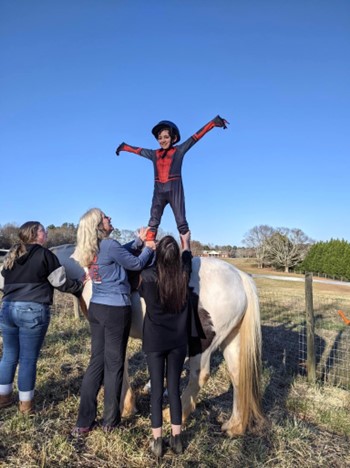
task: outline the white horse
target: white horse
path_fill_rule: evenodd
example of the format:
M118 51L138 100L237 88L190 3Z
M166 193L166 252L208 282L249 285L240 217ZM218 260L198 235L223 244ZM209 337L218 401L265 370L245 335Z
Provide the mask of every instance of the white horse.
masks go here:
M210 376L210 355L219 348L222 350L234 390L232 415L222 426L222 430L230 436L243 434L246 429L263 422L261 407L260 383L261 367L261 334L259 304L255 284L250 276L224 261L212 258L204 258L194 257L192 264L192 272L190 284L198 301L198 315L203 333L201 337L190 351L190 366L189 381L182 395L183 421L195 410L198 393ZM130 337L142 339L143 319L146 306L137 293L132 293L133 316ZM66 268L68 275L74 278L81 277L83 272L75 261L70 257L74 250L74 245L69 244L52 249ZM122 401L123 416L132 415L136 410L134 397L131 390L126 366L124 375ZM83 296L87 306L91 297L91 281L85 285Z

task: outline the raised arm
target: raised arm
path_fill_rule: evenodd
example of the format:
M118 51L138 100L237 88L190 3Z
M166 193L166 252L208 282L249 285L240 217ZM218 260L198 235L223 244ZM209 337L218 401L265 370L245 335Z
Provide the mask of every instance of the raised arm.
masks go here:
M139 256L136 256L131 253L123 246L116 241L113 241L110 245L109 250L109 254L111 258L117 262L126 269L136 271L143 269L153 254L153 250L147 246L144 248Z
M205 125L198 131L190 137L184 142L178 146L183 156L184 156L187 151L193 146L206 134L215 127L220 127L226 130L228 122L224 119L218 115L210 121Z
M122 151L133 153L146 158L152 160L152 156L154 152L154 150L137 147L129 145L124 142L120 144L116 150L116 155L119 156L119 153Z
M228 122L224 119L217 115L217 116L205 125L191 137L195 139L196 142L200 139L207 133L215 127L220 127L226 130Z
M190 241L191 235L189 230L186 234L180 234L180 237L182 249L182 263L183 271L185 271L188 277L188 282L189 280L191 275L192 269L192 254L190 245Z
M140 155L142 150L142 148L129 145L123 142L117 147L116 151L116 155L119 156L120 152L123 151L134 153Z

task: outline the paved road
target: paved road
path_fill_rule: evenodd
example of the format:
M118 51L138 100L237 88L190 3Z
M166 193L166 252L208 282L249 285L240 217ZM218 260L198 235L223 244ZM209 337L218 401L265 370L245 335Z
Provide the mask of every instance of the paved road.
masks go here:
M252 274L252 277L258 277L276 280L288 281L305 282L304 278L297 277L279 276L270 275L258 274ZM345 286L350 286L350 282L339 281L327 279L313 279L313 282L318 283L329 284Z

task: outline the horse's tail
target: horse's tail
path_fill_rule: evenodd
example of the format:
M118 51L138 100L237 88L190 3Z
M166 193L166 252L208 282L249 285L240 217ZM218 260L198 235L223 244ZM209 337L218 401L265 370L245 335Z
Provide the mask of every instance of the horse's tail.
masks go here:
M238 394L238 406L242 422L242 428L244 433L247 427L251 429L254 426L260 426L264 420L264 418L261 407L261 341L260 311L257 291L253 279L247 274L240 272L247 298L247 308L240 327L240 364Z

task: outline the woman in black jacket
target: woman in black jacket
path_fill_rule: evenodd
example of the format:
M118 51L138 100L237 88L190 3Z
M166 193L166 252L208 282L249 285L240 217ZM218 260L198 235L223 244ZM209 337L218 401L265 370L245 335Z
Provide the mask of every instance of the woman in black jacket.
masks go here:
M178 242L171 236L166 236L159 241L156 250L156 261L154 266L143 271L141 275L140 295L144 298L146 305L143 334L143 349L147 356L147 362L151 379L151 419L153 439L151 445L152 452L158 457L163 456L162 423L162 407L164 372L166 371L167 386L170 409L172 431L170 441L170 445L174 452L178 454L182 453L181 430L182 411L180 395L180 378L187 351L189 332L188 284L191 270L192 255L190 249L190 231L181 236L183 251L181 256Z
M37 362L39 355L50 321L50 306L53 301L54 288L81 297L84 282L67 278L65 268L61 266L57 257L49 250L42 245L46 242L47 234L42 224L36 221L30 221L25 223L20 227L18 236L20 240L10 250L4 261L0 277L0 287L3 291L2 306L0 310L0 324L3 340L3 351L0 363L0 409L11 405L13 401L12 393L15 373L18 365L18 387L20 404L18 409L25 414L30 414L34 412L34 396Z

